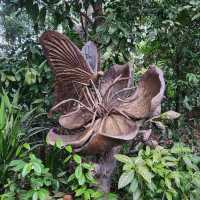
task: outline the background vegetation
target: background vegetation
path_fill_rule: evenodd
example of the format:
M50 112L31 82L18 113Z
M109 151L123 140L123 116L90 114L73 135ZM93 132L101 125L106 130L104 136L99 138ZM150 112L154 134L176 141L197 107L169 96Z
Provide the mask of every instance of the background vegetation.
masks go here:
M200 0L142 0L138 1L126 0L86 0L82 1L46 0L17 0L7 1L2 0L0 6L0 94L0 187L1 199L48 199L59 199L65 194L75 194L77 199L96 199L101 198L101 194L95 191L92 186L95 181L90 173L92 165L79 156L72 153L70 147L64 150L59 149L59 145L53 148L46 145L45 136L49 128L55 125L54 121L47 118L46 113L52 104L52 73L43 56L38 40L39 36L46 30L61 30L75 43L80 47L86 41L90 39L97 43L101 53L102 69L108 68L114 63L122 63L129 62L133 65L135 74L135 82L150 64L155 64L164 71L166 83L166 93L162 107L162 111L173 110L181 114L180 119L173 122L162 121L162 131L153 131L154 137L163 148L157 149L146 147L142 144L135 145L134 149L124 147L123 153L131 157L116 157L124 164L119 166L117 173L113 181L112 192L109 196L110 199L182 199L197 199L200 192L199 171L200 114ZM120 181L118 190L118 178ZM157 158L158 162L154 163Z

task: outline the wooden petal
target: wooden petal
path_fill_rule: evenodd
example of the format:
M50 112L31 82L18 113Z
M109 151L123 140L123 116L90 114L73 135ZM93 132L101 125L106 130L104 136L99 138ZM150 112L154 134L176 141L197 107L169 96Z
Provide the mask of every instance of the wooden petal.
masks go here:
M112 115L102 119L98 119L95 124L93 128L94 132L91 137L89 141L79 148L76 148L75 151L87 153L85 154L104 154L104 153L109 151L115 146L117 146L135 138L138 132L139 126L140 123L136 123L129 119L128 119L121 115Z
M88 154L86 155L103 154L109 151L110 150L115 146L117 146L135 138L138 132L139 127L141 123L133 122L132 120L128 119L123 116L119 115L114 115L113 113L113 115L106 117L102 119L97 119L92 127L90 127L84 131L79 133L77 133L74 135L59 135L54 132L56 131L51 130L48 135L48 143L52 144L52 145L56 143L56 140L61 140L63 144L63 146L69 145L69 144L73 146L75 152L80 152Z
M129 116L135 118L144 118L149 117L155 113L155 111L158 111L158 109L161 103L164 93L165 88L165 84L163 74L163 72L159 69L158 68L151 66L145 73L141 79L135 93L133 95L126 99L127 102L123 102L120 107L120 111L124 112L125 113Z
M131 140L137 136L138 130L139 127L137 123L130 119L128 119L121 115L114 115L114 114L107 117L106 118L104 122L100 131L100 135L102 135L111 139L113 138L114 139L122 140L124 141Z
M90 41L89 41L83 46L82 51L82 53L86 61L87 61L91 68L94 74L97 74L98 71L100 71L100 60L97 48L94 42Z
M46 139L48 144L55 145L57 141L58 142L61 142L61 147L67 146L68 145L72 145L73 148L79 148L87 142L92 135L93 134L93 130L91 129L83 131L77 132L75 134L71 135L65 135L57 134L55 130L53 129L51 129L47 135L47 137Z
M65 115L61 115L59 118L59 124L63 127L69 129L74 129L79 128L83 126L92 119L92 115L89 111L84 108L81 108L77 110L72 112Z
M115 64L117 65L110 66L112 67L107 71L106 72L103 76L100 81L100 91L102 95L103 96L104 96L106 92L111 86L116 78L120 76L120 78L126 78L126 80L121 81L116 84L112 87L112 89L111 93L114 93L118 91L131 86L132 82L132 69L130 65L129 64L119 65Z

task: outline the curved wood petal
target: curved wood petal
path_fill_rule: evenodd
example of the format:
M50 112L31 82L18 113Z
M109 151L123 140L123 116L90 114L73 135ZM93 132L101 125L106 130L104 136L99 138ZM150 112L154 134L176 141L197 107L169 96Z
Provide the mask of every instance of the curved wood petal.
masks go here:
M82 51L82 53L85 59L88 63L93 71L94 74L97 74L98 71L100 71L100 60L97 48L95 43L91 41L89 41L83 46Z
M58 142L62 144L60 145L63 147L68 145L72 145L73 148L78 148L85 144L93 134L93 130L91 129L83 131L83 132L81 131L72 135L65 135L57 134L55 130L56 129L50 129L49 134L48 132L46 140L48 144L55 145L57 141Z
M100 131L100 135L102 135L108 138L113 139L111 138L125 141L131 140L136 137L137 133L138 133L139 127L137 123L130 119L128 119L122 115L117 115L113 114L113 115L108 116L104 122Z
M67 129L75 129L79 128L83 126L91 120L92 120L92 115L89 111L84 108L79 108L81 109L77 109L77 110L72 112L65 115L61 115L59 118L59 124L63 127Z
M108 89L112 86L115 79L119 77L121 78L119 79L124 79L116 84L110 89L112 89L111 93L115 93L118 91L128 87L131 87L132 83L132 68L129 64L119 65L115 64L108 69L103 76L100 81L100 91L103 97L105 95Z
M165 84L163 74L163 72L159 69L158 68L151 66L145 73L140 80L137 88L135 93L133 95L126 99L126 102L123 102L120 107L120 110L129 116L133 118L140 118L138 119L145 118L151 116L154 112L158 111L160 105L163 97L164 96Z
M136 137L137 134L139 129L139 122L138 124L134 122L130 119L128 119L121 115L110 115L112 116L105 117L102 119L98 119L95 124L93 128L94 132L86 144L85 142L84 145L80 147L75 149L75 151L79 152L83 152L87 154L103 154L107 152L113 148L114 146L118 146L124 143L125 142L129 141Z
M47 142L52 145L56 144L56 141L60 140L62 145L62 146L71 145L74 149L75 152L82 152L91 155L98 154L102 154L108 151L114 147L120 145L125 142L129 141L136 137L140 125L130 119L128 119L121 115L117 115L113 114L113 115L106 117L98 119L94 122L93 126L89 127L89 128L82 132L75 133L74 135L60 135L56 134L55 130L51 129L47 136Z

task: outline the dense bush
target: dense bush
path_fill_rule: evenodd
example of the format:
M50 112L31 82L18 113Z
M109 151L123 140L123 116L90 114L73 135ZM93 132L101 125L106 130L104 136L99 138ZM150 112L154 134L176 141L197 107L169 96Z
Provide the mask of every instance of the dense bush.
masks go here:
M164 199L168 200L177 199L186 199L195 200L199 198L200 192L200 174L199 172L200 156L195 155L190 148L185 146L182 144L175 144L172 148L168 149L158 146L154 150L147 146L143 151L143 149L139 151L138 156L130 157L120 154L116 155L117 160L123 163L123 172L119 179L118 188L120 189L126 187L128 192L131 194L125 198L134 200L145 199Z
M24 130L22 129L21 122L22 118L21 109L18 105L18 93L15 95L12 101L10 101L6 93L5 93L0 96L0 182L1 186L4 184L8 175L8 164L19 154L20 148L22 148L23 143L26 143L26 139Z
M50 193L48 189L52 187L55 191L58 190L59 185L58 181L54 179L51 173L49 173L49 169L45 167L42 163L42 161L37 158L36 158L34 154L30 154L27 162L23 160L12 160L8 167L9 167L11 172L12 171L16 173L11 173L13 178L8 180L8 182L5 186L5 192L1 197L2 200L22 199L25 200L31 199L38 200L46 200L50 195Z

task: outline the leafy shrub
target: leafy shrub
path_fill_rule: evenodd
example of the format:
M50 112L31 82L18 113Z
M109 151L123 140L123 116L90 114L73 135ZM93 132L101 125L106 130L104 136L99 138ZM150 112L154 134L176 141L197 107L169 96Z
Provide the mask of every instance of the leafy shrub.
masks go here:
M31 58L27 58L26 59L27 55L13 55L8 58L0 59L0 77L1 83L0 92L3 86L7 91L11 92L20 89L21 93L20 98L20 102L25 104L29 106L32 104L37 104L49 106L49 102L51 98L49 94L51 87L51 76L50 69L46 63L41 56L39 50L31 46L27 51L33 52ZM31 61L27 64L27 59ZM32 58L34 54L34 59Z
M146 200L147 199L165 199L169 200L176 199L182 199L195 200L199 198L200 192L200 174L199 170L200 156L193 154L191 149L181 144L176 144L170 149L164 149L163 147L159 146L154 149L151 149L147 146L145 150L140 150L138 156L134 157L130 157L119 154L115 156L117 160L123 163L123 172L120 177L118 184L118 188L120 189L125 187L132 196L133 197L129 199L137 200L142 199Z
M22 117L20 108L18 106L18 94L17 92L12 101L10 101L6 93L4 92L5 93L0 96L0 145L0 184L2 184L5 182L7 171L8 164L9 164L11 160L15 159L16 155L18 152L19 147L22 146L23 142L25 143L24 137L22 141L22 137L26 134L23 131L21 127L21 119Z
M67 146L65 149L67 156L64 161L64 163L68 165L68 170L70 167L72 168L70 172L68 177L65 179L64 175L66 175L66 172L62 172L57 176L63 176L64 178L61 183L64 183L68 189L68 191L70 191L75 194L76 199L84 200L88 200L93 199L95 200L101 197L102 195L101 193L97 191L93 188L96 183L96 181L93 176L92 173L93 168L94 170L94 166L92 163L84 162L81 156L75 153L73 153L72 148L71 146ZM59 146L58 142L57 145Z
M35 200L46 200L50 195L49 188L58 189L59 185L58 181L54 179L51 173L49 173L49 169L44 166L41 160L37 158L34 154L30 154L27 162L21 159L11 161L9 165L10 171L14 172L12 180L9 180L6 186L5 185L6 191L1 197L2 200L9 200L18 198L24 200L32 199Z
M41 126L36 126L32 127L33 125L33 117L32 115L33 111L28 112L25 114L23 110L22 106L18 105L19 93L13 94L13 98L9 98L6 92L2 93L4 94L0 94L0 186L4 184L8 175L8 166L10 162L20 156L25 156L26 152L31 150L38 146L38 142L35 138L32 142L32 148L27 144L33 136L47 129Z

